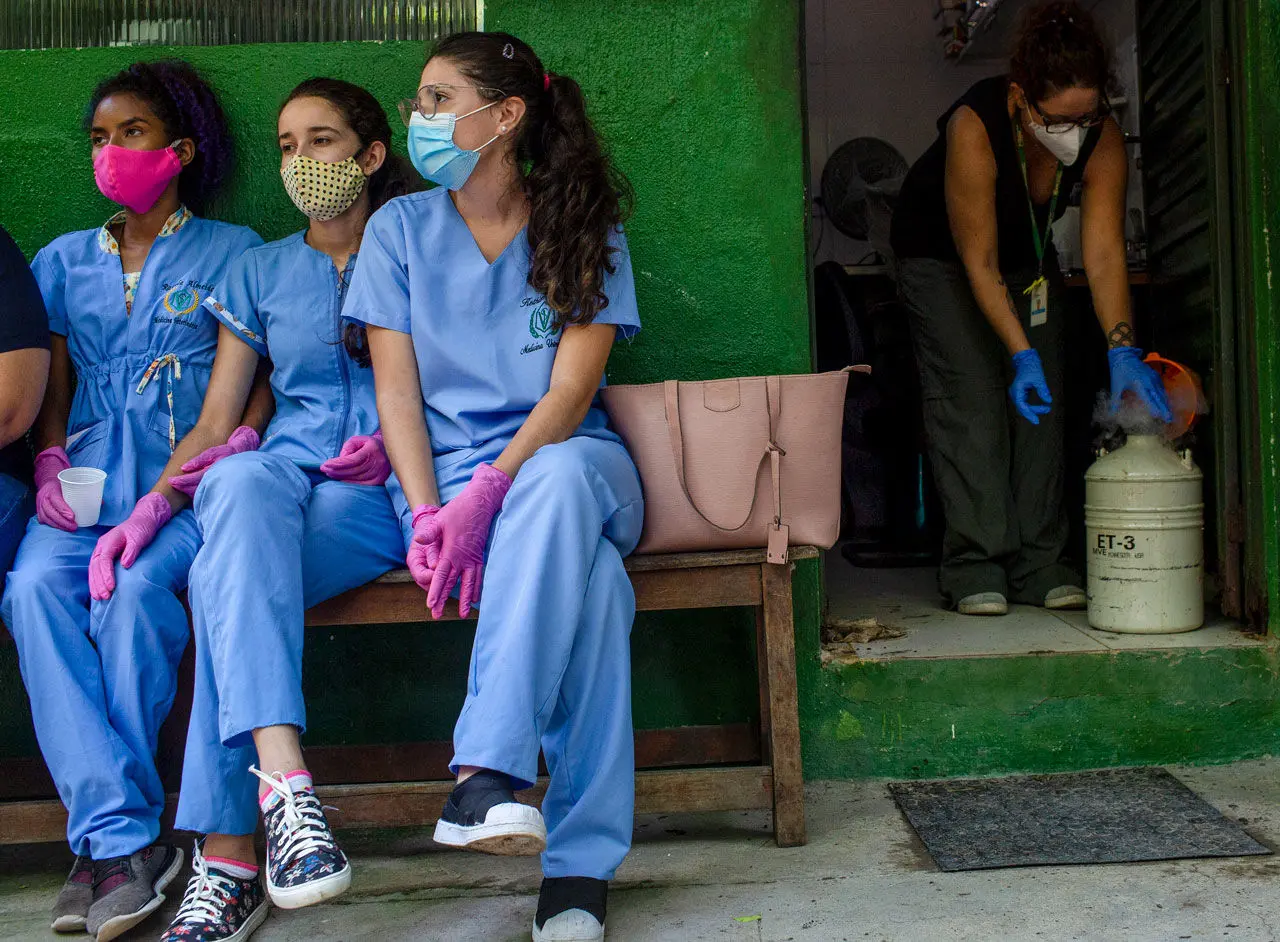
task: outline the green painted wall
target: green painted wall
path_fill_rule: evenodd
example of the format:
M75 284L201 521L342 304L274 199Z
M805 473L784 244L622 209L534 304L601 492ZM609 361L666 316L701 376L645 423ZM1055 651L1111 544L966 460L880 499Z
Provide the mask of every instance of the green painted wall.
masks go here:
M1213 764L1280 753L1280 647L1257 647L882 661L824 668L818 667L816 638L801 638L802 688L810 721L802 727L806 775L811 778L872 777L919 778L1059 771L1116 766L1178 763Z
M488 28L511 30L532 43L550 68L579 78L618 162L635 184L638 211L628 227L644 331L614 356L609 372L615 382L804 371L810 366L799 60L799 5L791 0L654 0L603 7L592 0L499 0L485 4ZM253 226L270 240L303 224L282 191L273 139L277 104L293 85L309 75L329 74L365 84L388 108L415 89L425 53L417 44L360 44L0 52L0 169L0 220L29 254L63 231L99 225L112 210L92 184L86 141L78 126L92 84L136 58L178 53L200 67L220 92L236 132L240 166L235 185L210 215ZM459 627L428 626L315 631L309 639L305 668L311 713L310 743L333 743L447 738L463 694L469 633ZM644 727L753 719L757 712L750 612L726 611L639 617L633 636L636 723ZM0 650L0 755L32 754L25 702L11 645ZM817 576L804 582L801 629L817 634Z

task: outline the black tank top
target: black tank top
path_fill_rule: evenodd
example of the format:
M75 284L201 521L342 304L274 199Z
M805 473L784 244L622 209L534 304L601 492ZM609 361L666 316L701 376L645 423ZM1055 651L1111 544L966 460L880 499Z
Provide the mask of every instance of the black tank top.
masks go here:
M892 221L891 244L897 258L959 259L950 229L945 200L946 128L957 108L968 106L983 121L994 153L997 169L996 192L996 220L1001 271L1010 272L1035 268L1037 263L1028 209L1028 198L1015 143L1013 125L1008 113L1008 77L998 76L976 82L938 121L939 137L912 167L903 185ZM1084 169L1101 135L1100 125L1089 130L1078 158L1070 167L1064 167L1055 219L1063 215L1082 179ZM1037 221L1043 236L1049 208L1047 203L1036 207Z

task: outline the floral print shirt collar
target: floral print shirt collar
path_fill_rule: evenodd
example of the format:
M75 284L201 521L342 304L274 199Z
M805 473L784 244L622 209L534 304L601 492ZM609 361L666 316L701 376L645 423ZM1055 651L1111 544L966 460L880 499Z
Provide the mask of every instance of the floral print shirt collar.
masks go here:
M111 231L112 227L124 222L126 212L122 210L109 219L98 232L98 246L105 254L119 256L120 250L117 240ZM180 205L178 209L168 218L157 237L167 237L177 232L193 218L193 213L184 205Z

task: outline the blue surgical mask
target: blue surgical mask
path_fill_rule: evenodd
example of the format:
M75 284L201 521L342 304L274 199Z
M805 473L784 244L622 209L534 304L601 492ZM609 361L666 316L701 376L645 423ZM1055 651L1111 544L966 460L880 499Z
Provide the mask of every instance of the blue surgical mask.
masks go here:
M453 138L456 122L498 104L494 102L461 116L450 113L441 113L429 118L416 111L411 117L408 132L408 149L410 160L421 175L428 181L455 191L463 186L477 165L481 150L497 139L497 135L475 150L465 150L457 146Z

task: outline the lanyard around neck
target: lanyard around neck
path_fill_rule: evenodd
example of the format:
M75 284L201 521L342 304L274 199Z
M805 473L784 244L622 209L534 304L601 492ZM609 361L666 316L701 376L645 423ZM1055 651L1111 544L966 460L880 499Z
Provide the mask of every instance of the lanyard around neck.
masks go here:
M1048 216L1046 220L1045 233L1041 235L1031 195L1028 170L1025 154L1022 130L1019 123L1015 120L1014 126L1016 145L1023 179L1026 192L1033 237L1033 244L1036 254L1038 266L1038 281L1043 278L1044 259L1050 237L1063 174L1063 164L1058 160Z

